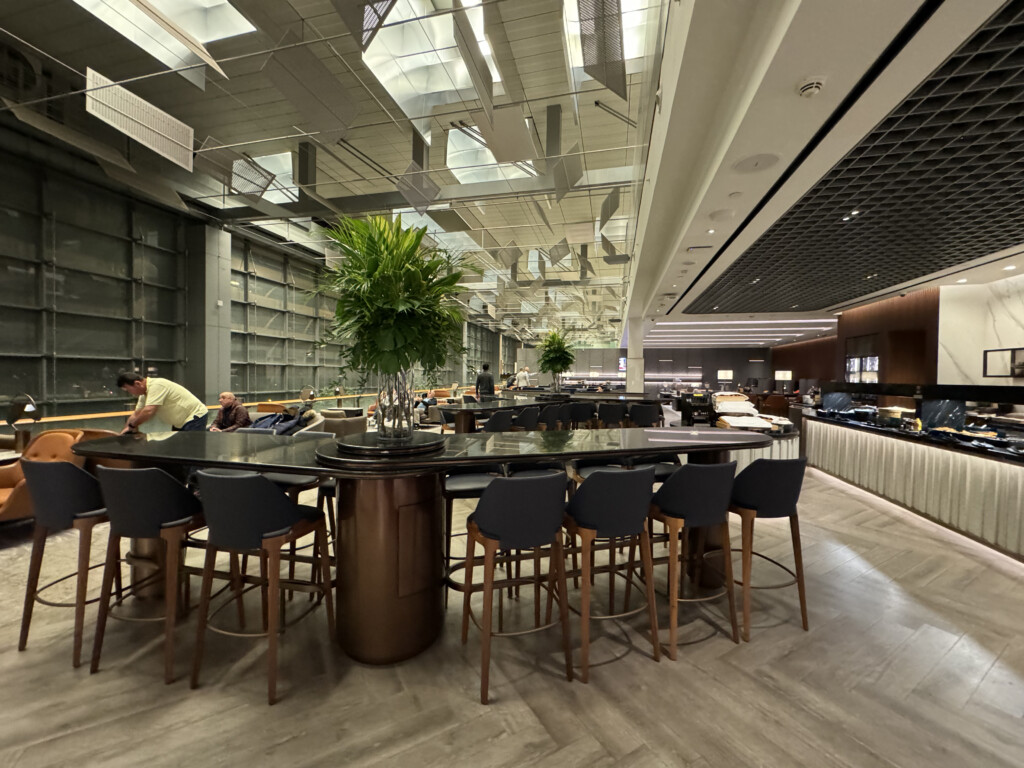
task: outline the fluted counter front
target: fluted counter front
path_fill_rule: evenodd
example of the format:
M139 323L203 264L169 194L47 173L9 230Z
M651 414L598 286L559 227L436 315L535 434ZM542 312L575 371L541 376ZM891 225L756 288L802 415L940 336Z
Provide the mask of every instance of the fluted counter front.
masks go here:
M851 424L841 424L806 415L802 421L809 464L907 507L914 511L1020 559L1024 557L1024 463L1003 460L871 430Z

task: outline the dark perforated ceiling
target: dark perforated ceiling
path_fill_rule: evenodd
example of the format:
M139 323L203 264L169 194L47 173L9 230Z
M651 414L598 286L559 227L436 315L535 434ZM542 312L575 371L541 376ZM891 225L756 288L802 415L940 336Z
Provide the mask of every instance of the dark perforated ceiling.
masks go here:
M1012 0L877 126L686 309L688 313L803 311L833 306L1024 242L1024 0Z

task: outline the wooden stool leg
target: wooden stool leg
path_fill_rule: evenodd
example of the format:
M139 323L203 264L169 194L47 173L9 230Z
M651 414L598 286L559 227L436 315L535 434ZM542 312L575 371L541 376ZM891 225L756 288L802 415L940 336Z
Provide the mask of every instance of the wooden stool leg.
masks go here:
M677 660L679 596L680 588L680 583L683 577L679 550L680 544L679 535L682 528L678 519L665 520L669 531L669 551L668 574L669 600L669 618L670 622L668 652L669 658L673 661Z
M443 544L444 550L443 569L446 576L450 573L451 539L452 534L453 500L450 498L445 498L445 518L443 534ZM444 606L447 610L450 588L446 582L444 589ZM469 544L467 541L467 549Z
M267 561L267 556L265 551L259 552L260 562L260 583L263 630L267 632L268 624L268 584L266 575L268 570Z
M653 569L653 559L651 555L651 541L645 520L644 529L640 535L641 541L641 552L647 597L653 655L655 661L660 661L660 644L658 634L657 607L655 600Z
M728 519L720 527L720 532L724 556L724 565L725 583L728 602L733 642L739 644L739 638L734 588L734 581L732 561L732 553Z
M90 668L90 673L98 672L109 606L114 570L120 568L120 537L111 533L108 540L107 555L102 582L97 624L95 632L93 650Z
M290 542L289 549L288 578L290 581L294 581L295 577L295 560L297 552L297 542L294 540ZM294 599L294 590L289 589L287 592L287 600L290 601Z
M165 570L165 635L164 648L165 684L173 683L174 637L174 631L177 618L179 577L179 560L183 531L179 530L168 530L162 532L166 543Z
M472 581L474 566L476 540L473 531L467 532L467 550L464 573L465 573L463 602L463 610L461 634L461 643L466 645L468 637L468 629L471 611L472 585Z
M73 667L78 668L81 662L81 650L83 642L83 632L88 585L92 532L95 523L94 519L75 520L72 526L79 530L79 543L74 625Z
M22 652L26 648L30 625L35 602L48 529L36 523L34 529L32 550L30 559L28 579L26 588L18 650ZM77 655L75 666L78 666Z
M333 642L335 634L334 606L333 602L329 553L327 542L327 534L326 527L322 524L317 528L316 535L320 551L321 587L326 605L326 614L328 626L329 638Z
M240 629L245 629L245 616L243 594L243 584L239 564L239 558L238 554L234 552L230 554L230 578L231 586L235 596L238 617Z
M541 607L540 599L541 597L541 584L540 580L541 568L541 555L540 548L538 547L533 550L533 561L534 601L535 627L540 627Z
M609 547L609 615L616 613L614 601L615 593L616 559L616 553L617 549L621 549L622 546L616 547L616 542L612 540Z
M268 623L267 633L268 637L268 704L275 704L276 698L278 655L278 637L280 622L281 595L280 582L280 567L281 551L279 547L271 546L266 552L267 571L266 576L268 583L267 587L268 603L267 609Z
M497 541L485 540L484 545L484 553L485 557L484 568L483 601L483 610L481 618L481 704L488 704L489 672L492 626L493 594L493 586L495 566L495 557L498 545Z
M592 549L594 538L594 532L586 529L580 529L582 570L581 581L580 629L581 639L581 668L580 679L585 685L589 680L590 609L591 588L592 582L593 554Z
M579 570L579 565L578 556L575 545L575 536L567 533L566 535L570 549L572 562L574 589L580 589L579 577L577 574Z
M632 588L632 581L635 571L635 559L637 543L636 537L630 537L627 561L626 576L626 580L624 592L624 602L623 611L628 613L630 604Z
M566 674L567 680L571 682L573 678L571 643L571 633L569 621L569 614L564 553L560 536L556 535L551 548L549 563L549 569L557 578L556 586L559 597L559 610ZM550 611L548 619L550 622Z
M795 568L803 630L807 631L809 628L806 599L804 573L802 559L802 550L799 529L798 517L795 513L790 518L790 522Z
M325 497L327 510L326 515L330 533L331 553L333 557L337 558L337 539L336 526L335 503L335 498L333 494L327 493Z
M743 640L749 642L751 625L751 595L752 561L752 544L755 515L752 511L745 511L742 515L742 531L741 538L742 560L742 601L743 621L742 634Z
M190 688L194 689L198 687L200 670L202 661L212 588L213 574L215 569L217 550L208 541L205 556L201 585L196 638L193 655L193 664L190 682Z

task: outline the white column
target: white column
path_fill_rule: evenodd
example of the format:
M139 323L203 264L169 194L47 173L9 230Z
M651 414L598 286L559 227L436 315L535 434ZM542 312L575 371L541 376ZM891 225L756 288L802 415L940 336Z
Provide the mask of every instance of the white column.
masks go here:
M626 388L627 392L643 392L645 372L644 367L643 340L643 320L640 316L635 318L627 318L627 355Z

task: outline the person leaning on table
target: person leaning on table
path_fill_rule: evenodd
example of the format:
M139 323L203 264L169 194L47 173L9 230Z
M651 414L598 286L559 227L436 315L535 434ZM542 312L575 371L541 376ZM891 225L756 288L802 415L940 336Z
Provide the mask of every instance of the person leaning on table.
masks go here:
M117 386L130 395L138 397L136 409L128 419L124 428L120 434L136 432L139 426L155 417L164 422L174 431L206 430L208 411L203 403L182 386L169 380L157 377L146 377L134 372L123 372L118 375Z
M232 432L240 428L250 426L252 422L248 412L244 405L238 400L232 392L222 392L219 396L220 410L214 421L213 425L208 429L213 432Z

